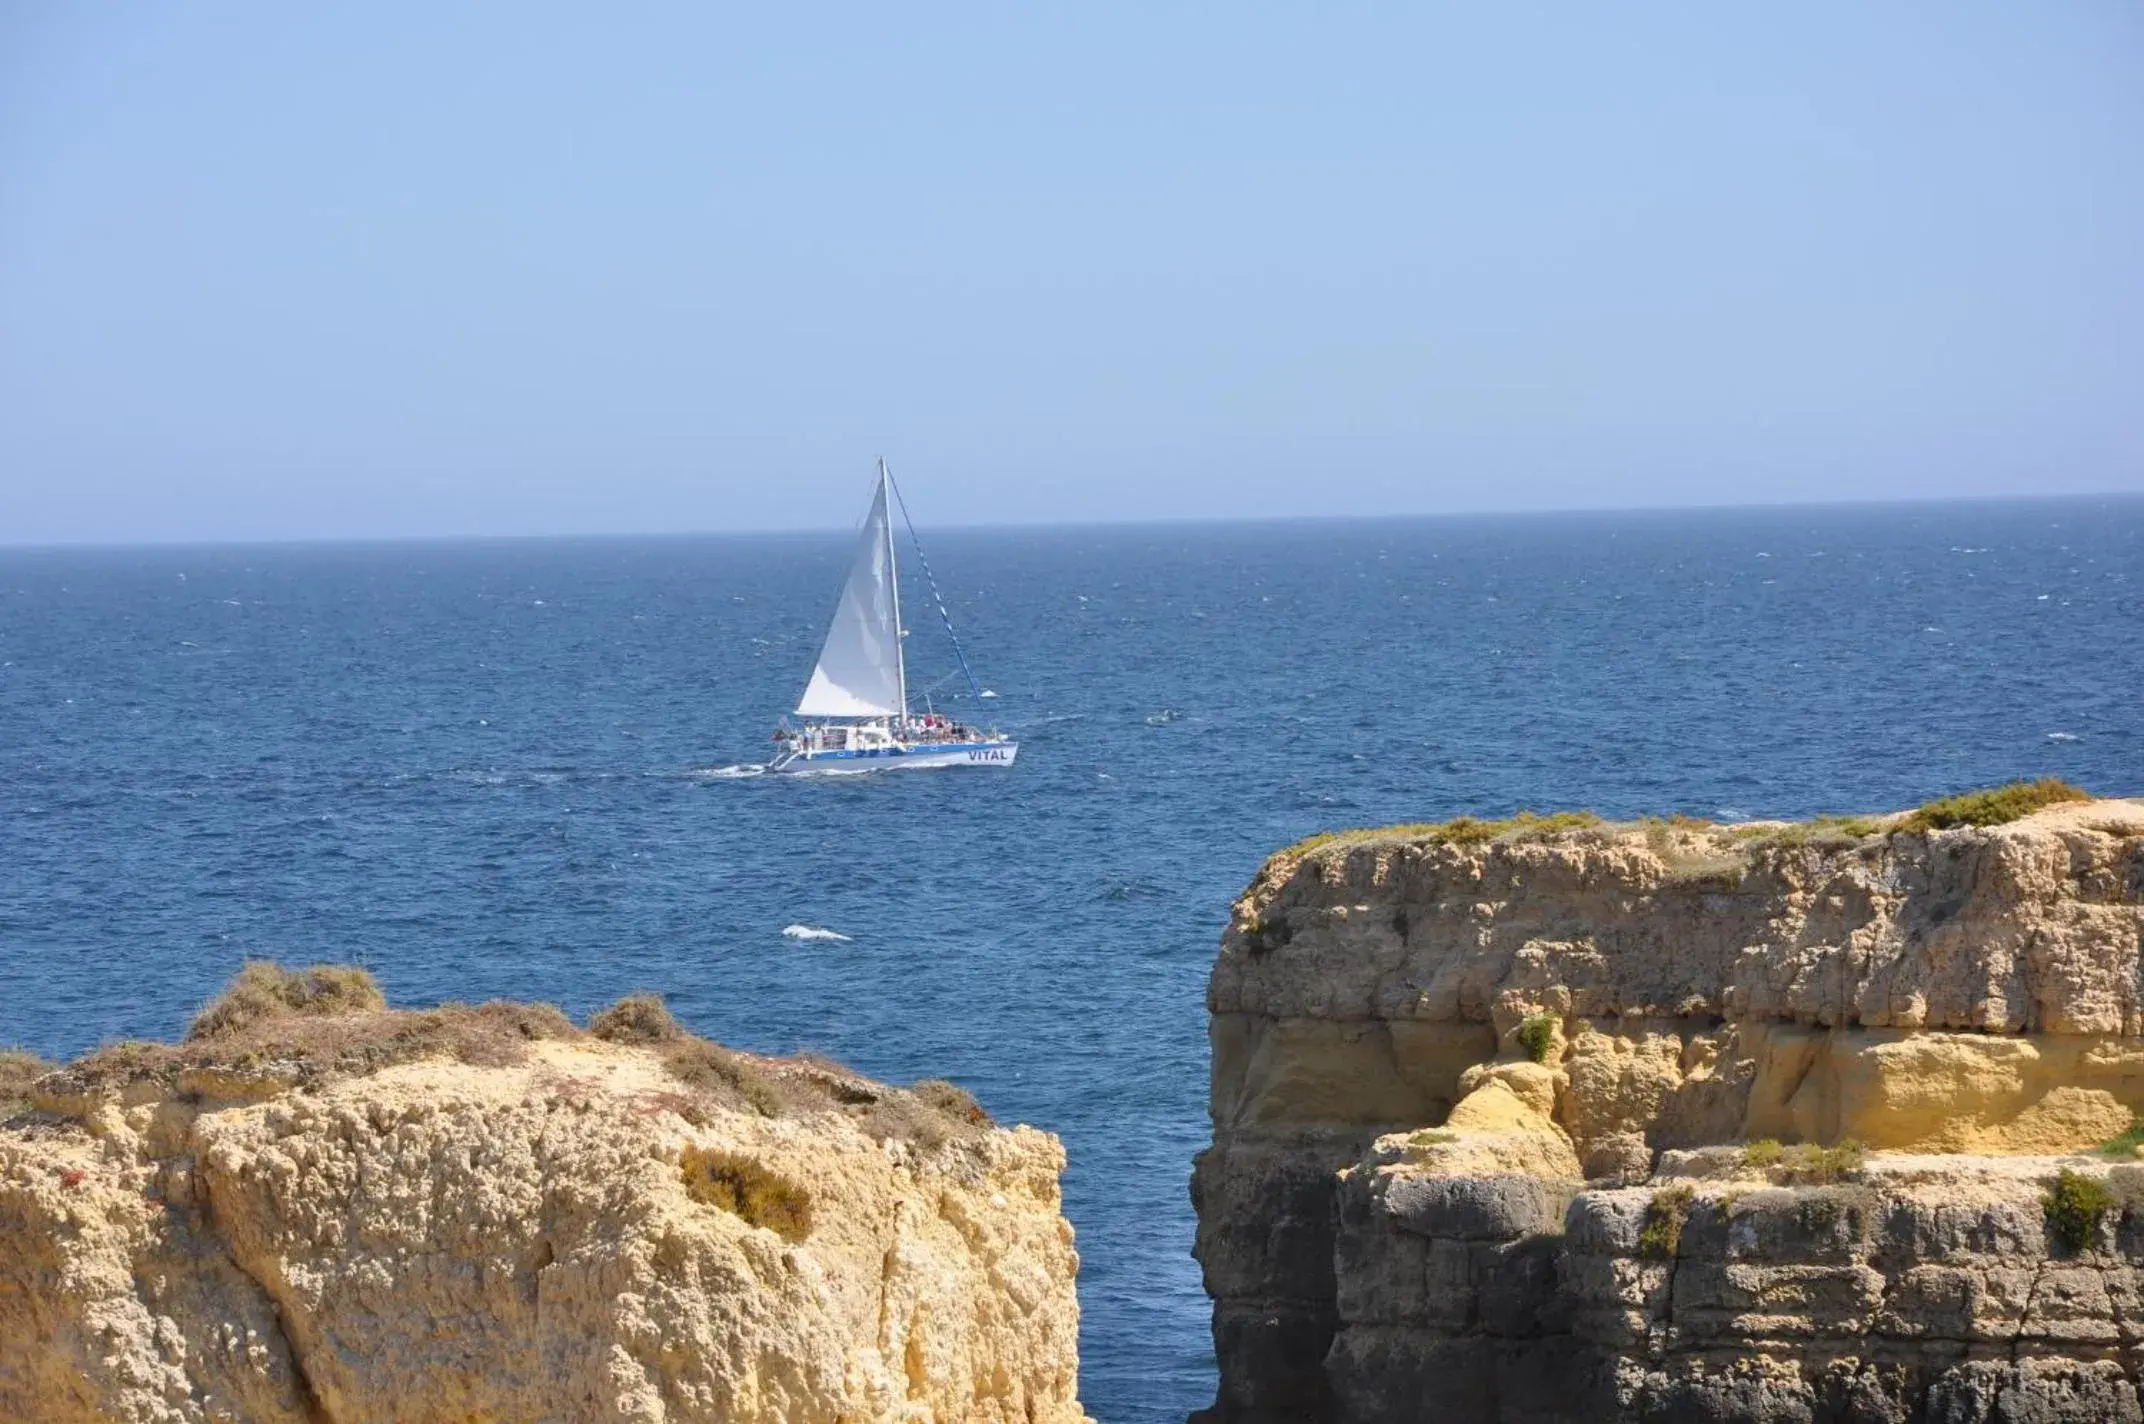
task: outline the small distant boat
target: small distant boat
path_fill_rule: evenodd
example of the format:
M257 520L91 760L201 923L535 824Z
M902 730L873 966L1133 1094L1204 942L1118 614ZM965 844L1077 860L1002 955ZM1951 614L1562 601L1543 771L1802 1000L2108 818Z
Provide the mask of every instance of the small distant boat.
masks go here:
M994 729L982 730L936 711L926 690L922 713L911 710L900 603L899 576L890 515L897 503L907 523L907 510L882 459L875 494L863 527L850 573L796 715L806 720L800 729L783 724L774 734L778 749L766 770L791 773L961 766L1010 766L1016 758L1018 743ZM972 697L985 697L968 663L918 542L916 553Z

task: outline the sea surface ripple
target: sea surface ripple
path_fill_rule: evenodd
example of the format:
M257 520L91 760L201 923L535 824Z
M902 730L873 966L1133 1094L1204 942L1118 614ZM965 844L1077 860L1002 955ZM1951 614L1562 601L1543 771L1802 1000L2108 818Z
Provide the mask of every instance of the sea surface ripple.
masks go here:
M502 996L559 1001L578 1016L634 988L658 988L697 1030L763 1052L818 1048L885 1078L954 1077L995 1113L1062 1133L1082 1265L1084 1399L1104 1424L1174 1421L1212 1397L1212 1363L1185 1182L1207 1133L1204 981L1228 907L1268 851L1316 829L1557 807L1727 817L1895 808L1968 786L2052 772L2110 794L2144 790L2144 500L966 532L928 537L931 560L993 701L949 703L1021 735L1017 767L797 781L749 774L803 683L847 560L847 538L791 536L0 552L0 1039L63 1057L120 1036L169 1036L245 957L363 961L401 1003ZM932 617L910 596L919 684L952 667Z

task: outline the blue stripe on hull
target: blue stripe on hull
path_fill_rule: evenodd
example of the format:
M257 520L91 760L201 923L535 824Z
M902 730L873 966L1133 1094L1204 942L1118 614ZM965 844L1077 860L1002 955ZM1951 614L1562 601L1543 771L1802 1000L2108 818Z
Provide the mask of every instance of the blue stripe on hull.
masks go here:
M1017 742L1000 741L977 743L942 743L902 748L808 751L770 769L791 774L813 769L836 770L859 770L970 765L1009 766L1014 762L1018 747Z

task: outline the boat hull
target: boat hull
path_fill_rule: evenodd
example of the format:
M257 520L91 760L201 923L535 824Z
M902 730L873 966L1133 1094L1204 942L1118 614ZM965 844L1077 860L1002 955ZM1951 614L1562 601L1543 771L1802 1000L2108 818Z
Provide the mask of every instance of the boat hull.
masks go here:
M1011 767L1016 757L1019 743L1007 740L966 743L927 743L849 750L807 750L777 758L767 766L770 772L789 774L858 772L907 768L919 769L959 766Z

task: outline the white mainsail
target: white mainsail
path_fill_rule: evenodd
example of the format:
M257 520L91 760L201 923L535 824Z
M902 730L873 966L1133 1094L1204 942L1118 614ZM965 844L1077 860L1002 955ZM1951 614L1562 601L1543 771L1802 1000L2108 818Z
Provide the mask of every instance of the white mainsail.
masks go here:
M893 561L886 481L884 475L864 525L855 558L809 683L796 710L801 716L859 718L904 715L896 572Z

